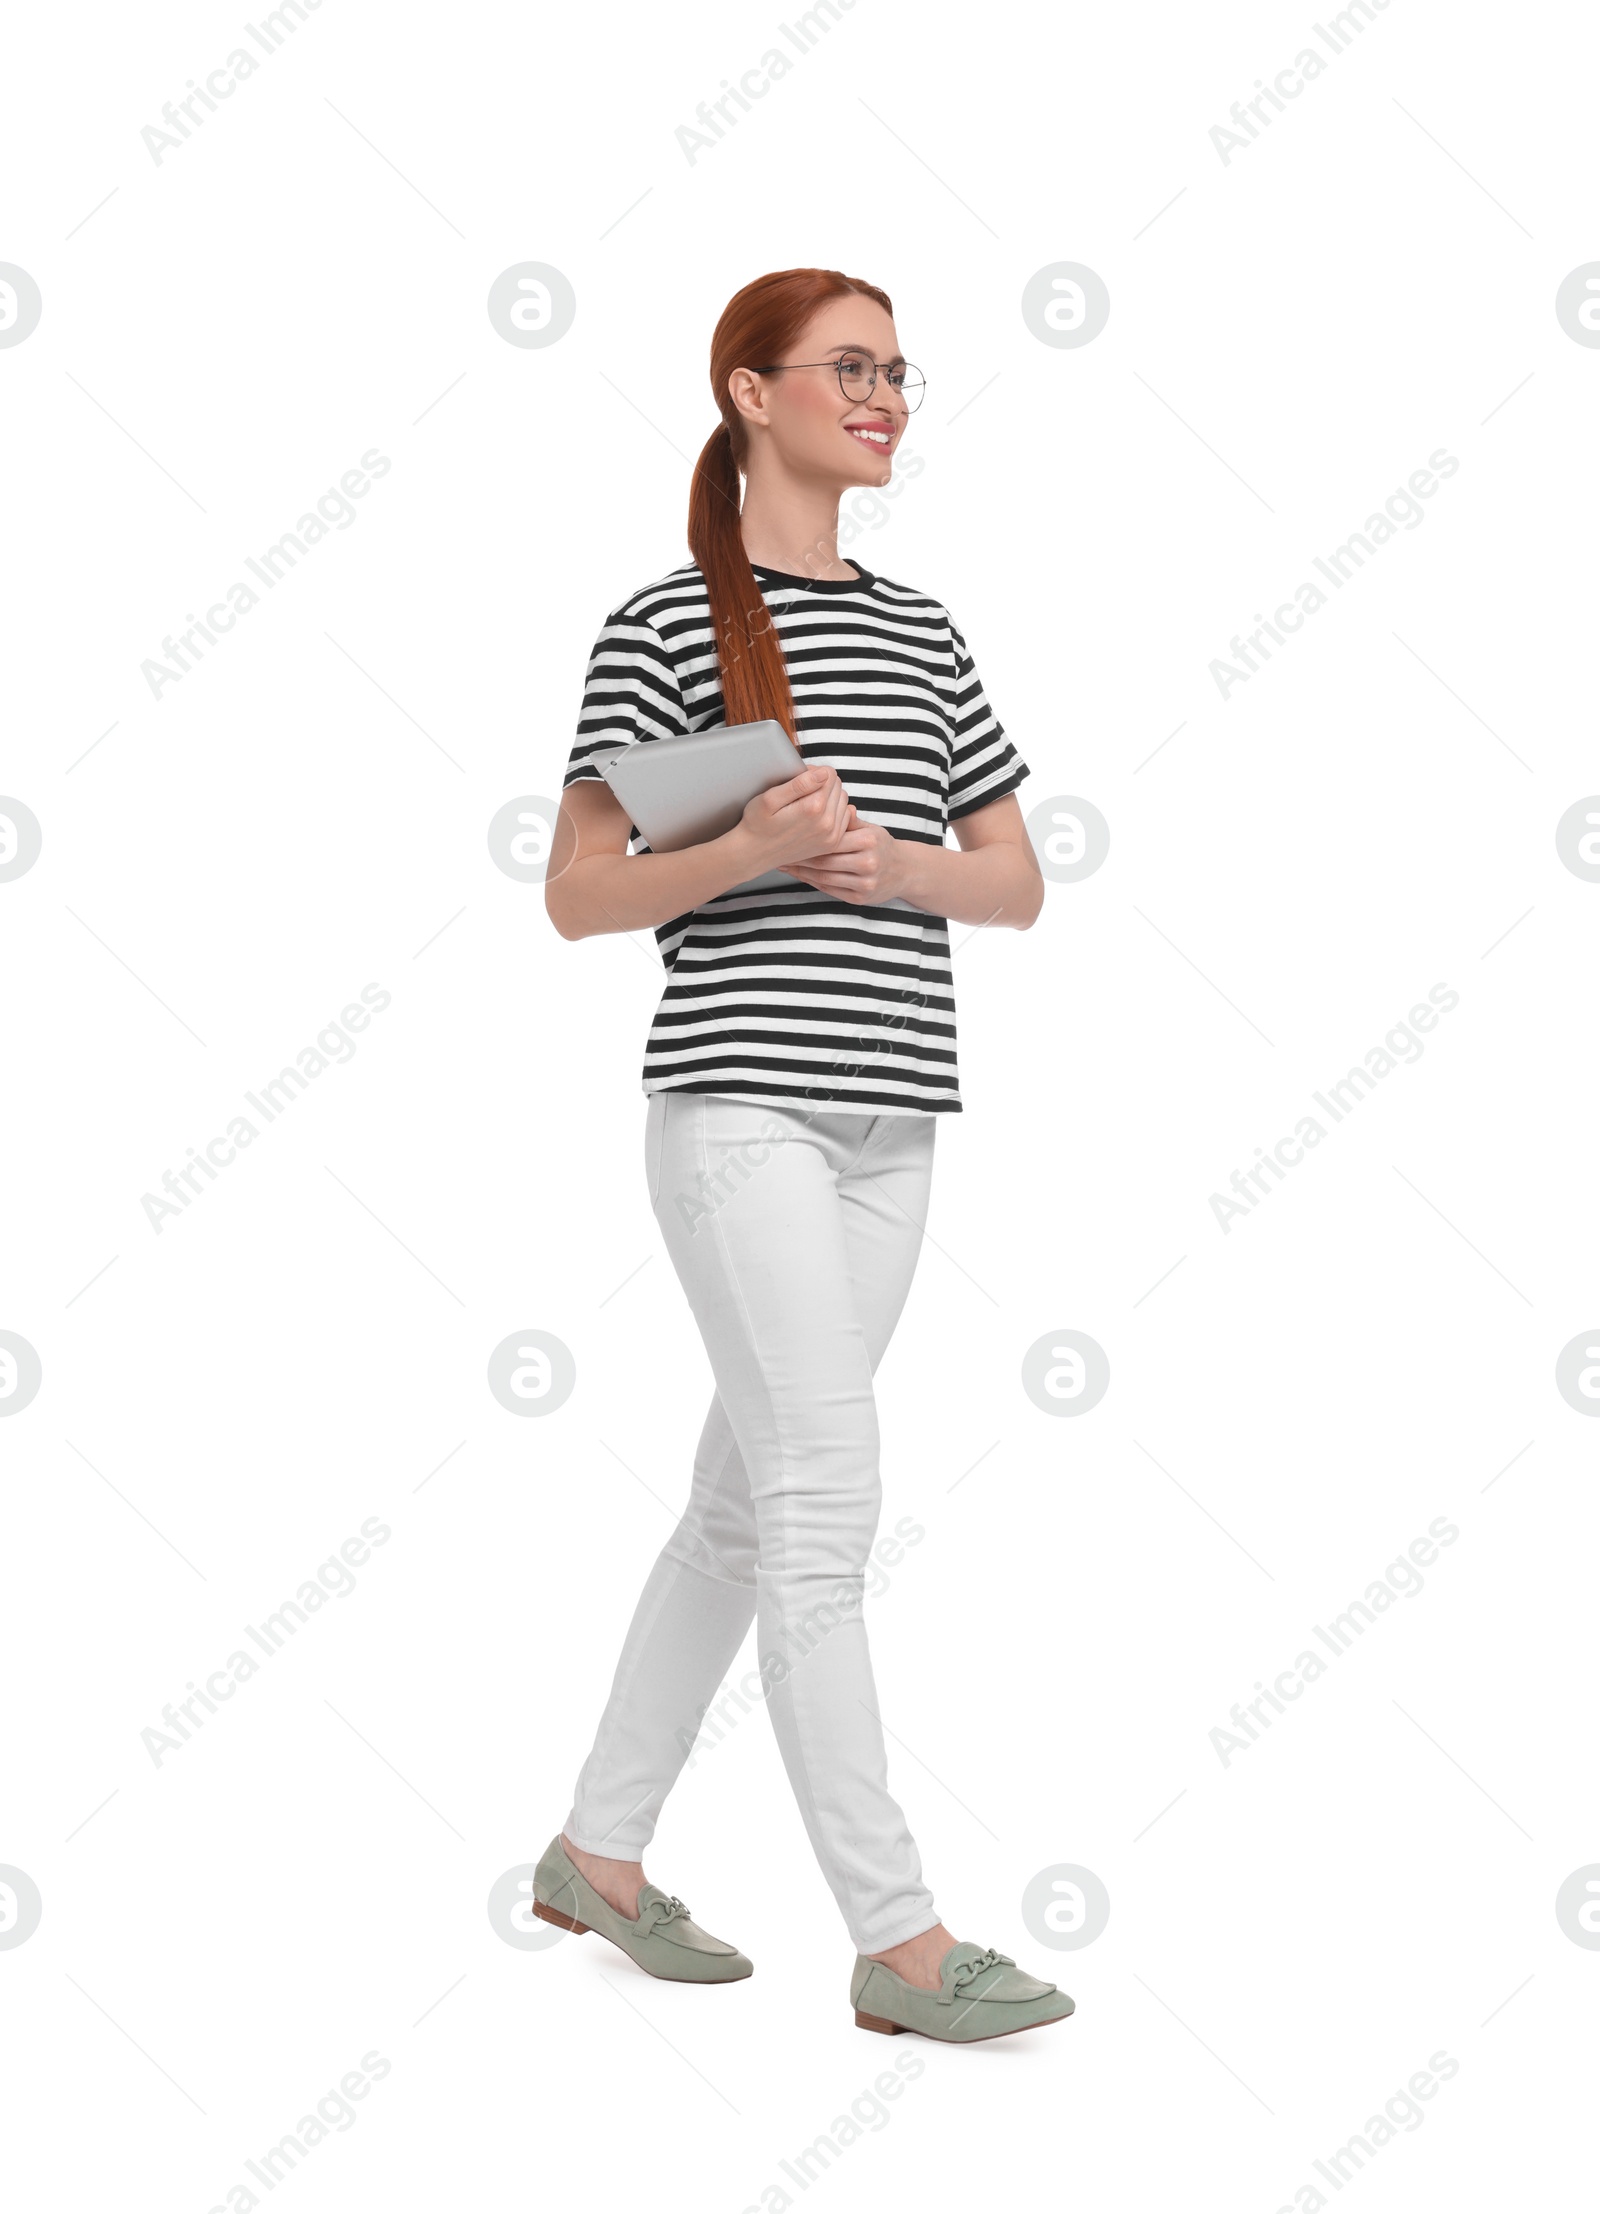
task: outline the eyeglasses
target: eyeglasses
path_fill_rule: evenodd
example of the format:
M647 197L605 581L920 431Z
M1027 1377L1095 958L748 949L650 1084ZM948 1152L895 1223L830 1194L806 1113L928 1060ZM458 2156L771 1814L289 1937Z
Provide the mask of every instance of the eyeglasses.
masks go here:
M826 367L836 370L842 394L847 400L858 402L867 399L874 390L879 370L885 370L891 388L905 399L908 412L915 411L925 394L925 381L919 369L907 363L876 364L859 352L847 351L837 359L807 364L770 364L756 370L757 374L773 373L778 370L805 367Z

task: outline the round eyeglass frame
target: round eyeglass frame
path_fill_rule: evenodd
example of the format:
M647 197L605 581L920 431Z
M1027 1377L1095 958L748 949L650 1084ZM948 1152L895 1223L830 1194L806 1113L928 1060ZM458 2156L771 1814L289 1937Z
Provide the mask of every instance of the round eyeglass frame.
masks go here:
M754 374L773 373L780 370L807 367L826 367L834 369L837 375L842 397L848 401L858 401L870 397L875 388L879 371L899 368L903 377L915 377L916 399L909 398L904 386L895 389L906 401L908 413L915 412L926 393L926 380L918 367L902 359L895 362L870 364L871 372L865 393L855 394L846 389L844 371L845 360L859 360L865 357L852 349L839 358L804 364L769 364L755 369Z

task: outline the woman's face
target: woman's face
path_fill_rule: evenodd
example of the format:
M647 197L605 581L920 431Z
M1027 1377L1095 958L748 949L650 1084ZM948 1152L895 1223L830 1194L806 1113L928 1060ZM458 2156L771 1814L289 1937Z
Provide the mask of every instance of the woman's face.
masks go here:
M852 293L820 309L782 357L786 362L807 365L764 375L738 369L730 380L730 394L748 426L751 449L767 443L784 471L843 490L852 486L884 486L892 479L891 459L909 418L906 400L890 385L886 370L902 360L893 320L874 300ZM848 398L830 364L842 357L881 364L873 390L863 399Z

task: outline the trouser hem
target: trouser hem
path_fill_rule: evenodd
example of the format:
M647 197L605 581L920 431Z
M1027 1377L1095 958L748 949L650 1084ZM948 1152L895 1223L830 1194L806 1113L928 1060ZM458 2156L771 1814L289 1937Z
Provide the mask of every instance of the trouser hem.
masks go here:
M569 1820L563 1826L561 1835L581 1850L603 1858L638 1862L653 1836L653 1828L645 1834L636 1838L613 1836L604 1841L592 1841L576 1829Z
M857 1942L857 1952L866 1958L890 1950L937 1926L942 1918L932 1906L916 1915L903 1926L894 1929L886 1936L875 1936L867 1943Z

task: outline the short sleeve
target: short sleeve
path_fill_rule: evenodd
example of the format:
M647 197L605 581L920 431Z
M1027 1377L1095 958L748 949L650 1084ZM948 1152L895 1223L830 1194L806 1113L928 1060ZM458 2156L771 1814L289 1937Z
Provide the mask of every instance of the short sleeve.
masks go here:
M950 630L955 666L955 707L946 813L948 821L966 815L1016 790L1030 771L992 710L962 634L952 620Z
M654 625L642 617L618 609L606 618L589 660L575 739L563 778L563 789L581 779L599 780L598 758L624 743L687 733L688 724L675 665Z

